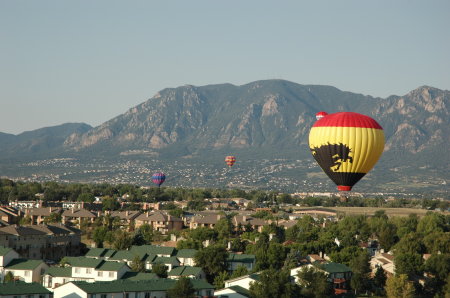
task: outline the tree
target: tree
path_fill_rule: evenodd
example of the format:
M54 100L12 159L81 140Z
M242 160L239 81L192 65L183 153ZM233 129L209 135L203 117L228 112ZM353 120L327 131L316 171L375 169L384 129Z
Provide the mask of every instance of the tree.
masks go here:
M168 274L167 275L168 267L163 264L161 264L157 263L159 264L154 264L152 267L152 273L155 273L158 277L163 278L167 278Z
M281 298L300 297L300 291L299 287L295 284L291 283L290 278L289 271L280 271L273 269L269 269L260 273L259 280L250 284L250 296L254 298Z
M388 298L396 298L400 297L405 298L413 298L415 294L415 290L412 282L408 281L408 278L406 274L399 274L401 275L392 276L387 279L385 290Z
M304 266L297 274L298 279L301 289L301 293L303 297L319 298L332 296L333 291L332 286L327 280L327 275L323 272L318 270L313 267Z
M229 273L228 275L227 271L224 271L220 273L214 278L214 286L216 289L220 289L224 288L224 284L225 280L229 279Z
M197 266L201 267L206 274L208 282L212 283L214 281L214 277L224 271L226 271L227 267L226 261L228 257L228 254L224 247L216 245L212 245L214 246L209 246L198 251L194 257Z
M269 267L276 269L281 269L283 265L286 258L286 251L285 247L281 244L271 241L268 248L267 252L267 256Z
M103 207L102 208L103 211L107 210L114 211L112 210L117 210L120 208L120 204L119 203L116 199L112 198L104 198L102 202Z
M127 232L119 229L118 231L114 233L115 235L113 245L114 249L119 250L125 250L131 247L133 239L131 235Z
M132 272L145 272L145 270L146 270L144 261L137 255L133 258L133 260L130 267Z
M386 275L383 268L382 267L378 267L373 278L373 283L376 288L380 289L384 289L384 288L386 285Z
M180 277L175 284L173 288L168 290L167 294L169 298L194 298L195 296L195 290L189 278L185 277Z
M3 282L6 283L14 281L14 276L12 272L10 271L9 271L5 274Z
M66 257L64 257L60 260L59 265L60 267L64 267L69 264L68 262L68 258Z
M367 252L361 251L355 258L351 259L349 265L352 270L353 274L351 280L351 287L358 293L364 290L367 290L368 286L369 274L371 271L369 262L370 258Z
M93 239L95 243L97 248L102 248L103 246L103 242L105 241L108 230L106 227L102 226L95 228L93 232L92 239Z
M247 267L243 266L244 265L239 265L233 272L230 278L232 279L235 278L243 276L249 274Z
M219 241L221 239L227 239L229 238L231 234L233 229L233 224L232 226L231 220L226 217L225 218L221 218L217 223L214 228L217 232Z
M414 253L402 253L404 254L399 254L395 255L394 262L396 270L396 274L404 274L411 278L415 276L420 274L422 270L423 260L422 256L418 254Z
M90 203L94 202L95 198L93 194L91 193L83 193L78 196L77 201L85 202Z
M133 245L149 245L151 244L153 240L154 232L152 226L148 224L142 224L135 232L135 234L133 240Z
M53 223L60 223L62 218L61 213L58 213L54 212L49 215L51 216L49 216L44 219L44 223L46 224Z

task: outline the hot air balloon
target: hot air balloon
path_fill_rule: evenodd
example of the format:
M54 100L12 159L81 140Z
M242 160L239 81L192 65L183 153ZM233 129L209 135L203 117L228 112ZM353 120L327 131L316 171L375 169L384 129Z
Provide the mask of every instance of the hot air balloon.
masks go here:
M350 191L355 184L366 174L372 169L380 157L383 151L385 141L383 129L375 120L365 115L351 112L340 112L338 113L330 114L316 122L311 129L309 136L309 145L313 156L323 170L336 185L339 191Z
M164 173L160 172L157 172L152 175L152 182L160 187L162 183L164 183L166 177Z
M236 158L233 156L227 156L225 159L226 164L230 167L232 167L236 161Z
M316 119L319 120L326 116L327 115L329 114L323 111L319 111L321 112L316 113Z

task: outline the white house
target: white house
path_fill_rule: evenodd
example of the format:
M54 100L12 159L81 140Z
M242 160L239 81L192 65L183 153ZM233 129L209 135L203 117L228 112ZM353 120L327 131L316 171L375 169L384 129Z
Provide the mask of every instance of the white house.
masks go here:
M250 287L250 283L255 282L259 280L259 273L252 273L254 274L246 275L236 278L224 281L225 287L225 288L229 288L233 286L239 286L243 288L248 290Z
M15 278L28 283L35 282L40 282L42 274L48 269L48 265L41 260L14 259L5 266L3 272L4 277L9 271L13 274Z
M218 290L214 291L214 296L220 298L224 297L229 298L246 298L250 297L249 290L239 286L231 286L231 287Z

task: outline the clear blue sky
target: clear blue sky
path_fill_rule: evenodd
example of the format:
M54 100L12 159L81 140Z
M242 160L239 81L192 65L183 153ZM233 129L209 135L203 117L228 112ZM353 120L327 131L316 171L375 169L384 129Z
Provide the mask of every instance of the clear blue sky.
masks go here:
M403 95L423 84L450 90L450 1L397 0L375 1L293 1L234 1L188 0L164 1L83 1L48 1L0 0L0 132L15 133L70 122L84 122L95 126L150 98L161 89L189 84L200 86L209 84L228 83L239 85L262 79L284 79L303 84L333 85L340 89L376 96Z

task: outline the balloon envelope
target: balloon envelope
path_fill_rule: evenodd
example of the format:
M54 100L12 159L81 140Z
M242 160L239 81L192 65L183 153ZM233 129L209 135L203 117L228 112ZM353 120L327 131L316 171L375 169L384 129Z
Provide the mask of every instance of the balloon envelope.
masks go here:
M309 135L309 145L313 156L323 170L338 187L338 190L344 191L348 191L367 173L372 169L382 154L384 147L384 133L382 127L373 119L367 116L361 114L350 112L342 112L327 115L314 123Z
M226 164L230 167L232 167L236 161L236 158L233 156L227 156L225 159Z
M323 111L319 111L321 112L316 113L316 120L320 120L321 119L327 115L329 114Z
M152 175L152 179L153 183L159 186L164 182L166 177L164 173L160 172L157 172Z

